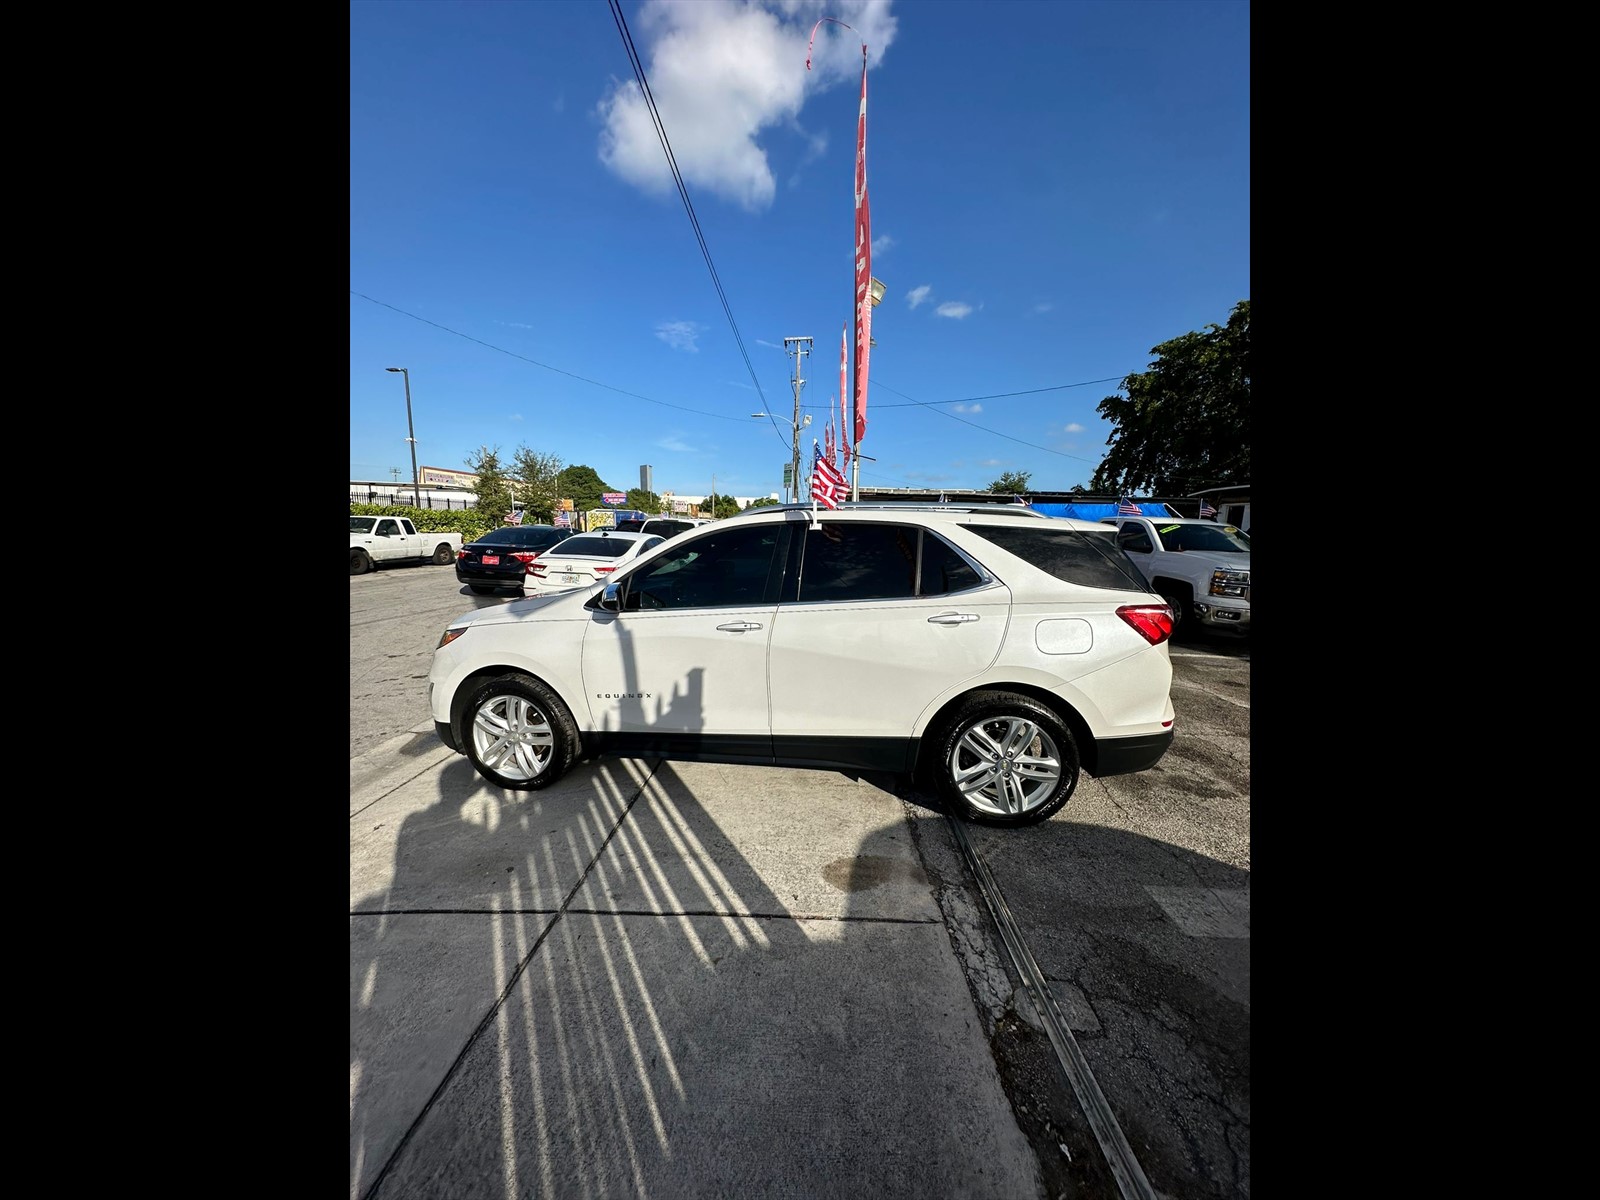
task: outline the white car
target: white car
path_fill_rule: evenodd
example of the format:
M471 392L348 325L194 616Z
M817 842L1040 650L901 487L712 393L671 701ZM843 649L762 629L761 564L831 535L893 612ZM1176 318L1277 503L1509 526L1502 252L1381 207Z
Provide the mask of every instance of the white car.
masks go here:
M936 790L949 811L969 820L1016 826L1042 821L1064 806L1084 770L1097 777L1145 770L1162 758L1174 738L1169 648L1172 614L1115 544L1115 529L1097 522L1047 517L1020 506L859 503L820 513L800 505L765 506L679 535L615 572L605 586L476 610L449 623L434 653L427 694L438 737L493 785L536 790L557 781L580 757L604 754L909 774Z
M667 539L657 534L598 530L585 534L575 535L552 547L530 564L528 576L524 583L524 594L531 596L544 596L588 587L607 580L622 566Z

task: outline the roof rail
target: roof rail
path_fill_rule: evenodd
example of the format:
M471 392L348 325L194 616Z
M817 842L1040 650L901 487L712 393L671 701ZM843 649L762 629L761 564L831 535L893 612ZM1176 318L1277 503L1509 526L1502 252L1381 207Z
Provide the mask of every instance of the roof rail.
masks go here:
M845 501L840 503L837 511L915 512L975 513L1025 519L1052 520L1049 516L1025 506L1000 502L950 502L942 503L919 501L872 501ZM790 502L740 510L744 513L758 513L774 511L800 512L810 515L814 507L810 502ZM817 516L827 516L831 510L815 505Z

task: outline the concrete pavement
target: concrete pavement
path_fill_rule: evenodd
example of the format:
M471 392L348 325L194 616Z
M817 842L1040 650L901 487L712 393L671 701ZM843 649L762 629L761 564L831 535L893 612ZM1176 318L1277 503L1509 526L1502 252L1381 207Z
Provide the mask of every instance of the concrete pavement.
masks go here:
M422 727L351 760L351 1198L569 1196L1040 1197L1040 1168L1003 1092L979 1003L1000 1005L1008 984L981 936L958 921L954 933L976 971L976 1002L915 840L948 839L942 818L837 772L611 759L581 765L548 791L515 793L491 787Z

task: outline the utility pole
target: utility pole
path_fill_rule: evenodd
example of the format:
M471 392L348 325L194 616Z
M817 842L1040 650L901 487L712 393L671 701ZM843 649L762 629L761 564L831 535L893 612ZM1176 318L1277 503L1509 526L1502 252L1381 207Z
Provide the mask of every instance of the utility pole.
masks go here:
M401 367L388 367L386 371L402 373L404 381L408 427L408 436L406 440L410 444L414 494L414 504L420 507L420 479L417 466L414 431L412 423L412 410L409 386L409 369Z
M800 406L800 394L804 380L801 375L801 358L810 354L813 340L810 336L802 337L784 337L785 353L791 353L795 359L793 380L794 404L792 457L791 469L792 487L792 501L798 503L800 499L801 459L800 432L810 421L809 414L802 425Z

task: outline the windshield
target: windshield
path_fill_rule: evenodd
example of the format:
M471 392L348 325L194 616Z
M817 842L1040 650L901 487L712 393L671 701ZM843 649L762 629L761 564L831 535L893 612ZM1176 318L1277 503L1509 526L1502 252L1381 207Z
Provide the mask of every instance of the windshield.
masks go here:
M355 533L371 533L377 518L366 517L350 516L350 532Z
M1250 535L1235 526L1208 523L1189 524L1157 525L1157 531L1161 536L1163 545L1167 550L1184 551L1196 550L1250 553Z

